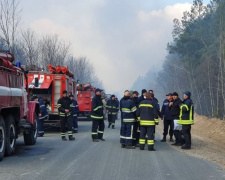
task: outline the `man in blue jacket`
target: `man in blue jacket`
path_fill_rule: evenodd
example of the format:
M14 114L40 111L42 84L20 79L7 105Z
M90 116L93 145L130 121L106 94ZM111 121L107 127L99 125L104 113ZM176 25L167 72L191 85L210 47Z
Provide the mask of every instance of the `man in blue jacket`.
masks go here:
M71 113L73 120L73 129L74 133L77 133L78 131L78 123L77 116L79 112L79 107L77 102L74 98L74 95L69 95L69 99L70 98L72 102L71 107Z
M164 120L164 125L163 140L162 138L161 142L165 142L166 140L166 135L167 137L169 126L170 128L169 132L170 138L170 142L173 142L173 132L174 126L172 118L170 111L169 103L172 102L172 94L170 93L165 96L167 97L164 101L162 106L161 115L161 119Z
M45 120L48 116L47 108L46 107L42 98L41 97L33 96L32 100L35 101L39 102L40 109L40 113L38 118L37 125L38 135L36 136L40 137L43 137L44 135L44 118Z
M125 91L124 96L121 100L121 113L122 111L121 127L120 138L121 148L134 149L135 149L135 146L133 146L133 134L134 124L136 121L136 111L137 109L133 100L131 100L129 91Z

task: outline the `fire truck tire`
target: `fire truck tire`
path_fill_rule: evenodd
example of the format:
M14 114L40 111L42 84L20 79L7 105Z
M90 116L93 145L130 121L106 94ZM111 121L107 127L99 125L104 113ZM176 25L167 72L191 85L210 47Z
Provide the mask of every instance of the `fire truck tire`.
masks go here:
M3 120L2 116L0 116L0 161L4 158L5 150L5 142L6 144L5 139L6 134L5 127L4 118Z
M16 143L16 130L14 117L12 115L8 115L5 120L6 134L6 142L5 155L8 156L12 155L15 151Z
M24 131L24 141L25 145L34 145L36 143L37 137L37 117L35 114L35 118L34 123L30 130L27 132L25 133Z

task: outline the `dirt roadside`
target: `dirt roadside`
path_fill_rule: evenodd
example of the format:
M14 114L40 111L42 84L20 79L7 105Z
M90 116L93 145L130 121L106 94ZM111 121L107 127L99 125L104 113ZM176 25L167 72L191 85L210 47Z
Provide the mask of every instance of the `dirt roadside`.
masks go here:
M192 149L190 150L183 150L179 148L181 147L177 147L171 146L186 154L202 159L205 159L216 163L221 165L221 169L225 170L225 120L221 120L213 118L211 119L207 118L207 117L195 115L195 123L192 127L191 133L192 135ZM161 135L163 131L163 121L161 121L159 126L157 126L157 130ZM172 144L171 143L167 141L168 144Z

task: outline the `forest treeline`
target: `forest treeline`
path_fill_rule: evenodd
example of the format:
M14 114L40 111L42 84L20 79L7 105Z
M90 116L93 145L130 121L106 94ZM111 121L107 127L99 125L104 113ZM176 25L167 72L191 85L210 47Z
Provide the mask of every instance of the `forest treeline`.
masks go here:
M20 0L0 0L0 50L5 50L9 51L14 54L15 58L15 63L18 61L25 65L28 70L32 70L39 69L47 70L47 65L51 64L55 66L59 65L62 66L68 66L70 70L74 73L75 79L82 83L83 82L91 82L94 86L98 87L103 88L102 83L96 75L92 63L85 57L75 57L71 49L72 44L60 38L59 34L37 34L34 30L30 29L24 29L22 24L23 20L21 16L22 9L20 7Z
M173 41L167 45L168 54L164 63L163 68L158 74L157 79L165 91L172 91L177 90L180 95L181 95L183 91L188 90L192 92L192 98L195 104L196 112L201 115L205 115L209 117L215 117L223 119L225 118L225 0L212 0L207 6L203 4L203 0L194 0L192 8L189 12L184 12L182 20L174 19L174 26L172 34L173 36Z

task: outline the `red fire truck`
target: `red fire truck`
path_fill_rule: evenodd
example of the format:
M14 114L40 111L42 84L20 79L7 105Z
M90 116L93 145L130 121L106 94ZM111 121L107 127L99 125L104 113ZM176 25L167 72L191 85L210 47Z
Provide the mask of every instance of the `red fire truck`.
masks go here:
M39 71L41 70L35 71L30 71L28 74L28 82L29 92L31 96L33 95L37 95L38 97L42 97L42 99L46 102L48 102L48 110L49 116L48 120L45 121L45 125L47 125L59 127L59 119L57 106L57 102L62 95L63 90L67 90L69 94L74 94L76 98L76 83L74 79L74 75L67 67L63 67L59 66L55 67L52 65L48 65L48 68L49 72Z
M91 104L92 99L95 94L95 88L89 83L84 83L82 84L77 84L77 99L79 107L79 112L80 110L79 117L77 118L81 119L86 118L84 119L90 120Z
M4 155L9 156L15 152L16 140L19 134L23 133L25 145L32 145L36 143L37 133L37 115L39 112L39 103L32 101L29 102L28 97L28 88L25 82L27 79L24 70L12 64L14 60L14 56L7 52L0 52L0 160L3 160Z

